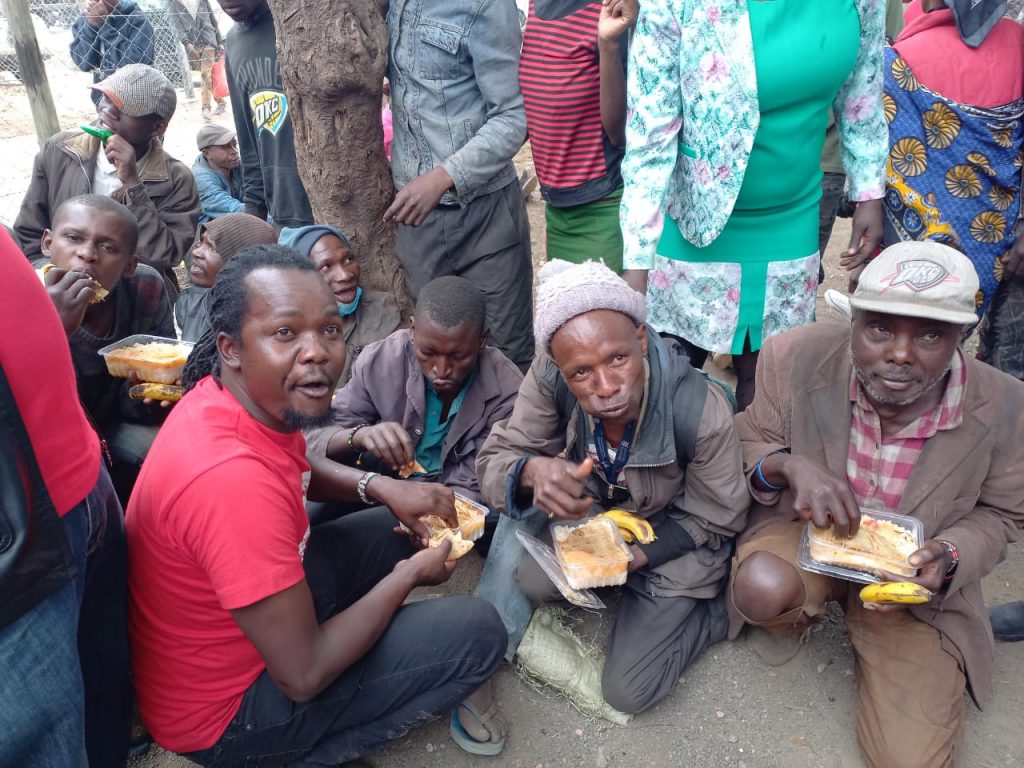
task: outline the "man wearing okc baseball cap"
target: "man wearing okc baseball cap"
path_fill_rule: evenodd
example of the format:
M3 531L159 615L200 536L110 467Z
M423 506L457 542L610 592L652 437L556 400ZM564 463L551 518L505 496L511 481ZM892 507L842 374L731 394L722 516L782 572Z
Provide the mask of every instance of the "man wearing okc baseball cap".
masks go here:
M91 127L105 139L81 130L64 131L48 139L36 157L31 182L13 227L29 260L41 257L40 244L43 231L50 227L52 213L67 199L89 193L108 195L128 207L139 223L138 260L162 273L172 304L178 288L173 269L187 254L196 232L200 207L198 191L189 168L165 152L161 139L176 108L176 92L167 77L149 65L131 63L90 87L100 93L95 124Z
M753 501L748 528L738 540L729 599L731 637L746 623L752 625L749 642L768 664L782 663L797 653L811 623L824 614L826 602L837 601L843 608L856 662L856 733L865 761L872 768L950 766L963 740L966 691L982 707L991 695L993 648L980 582L1002 559L1024 521L1024 442L1024 383L964 354L960 346L966 328L976 322L974 310L979 281L969 258L949 246L925 241L891 245L865 268L851 300L852 322L820 322L782 333L766 342L758 362L756 399L736 420ZM912 581L931 592L928 602L908 606L861 602L861 585L797 568L797 551L807 521L844 538L855 534L867 508L916 517L924 527L924 543L907 559L916 576L873 573L884 581Z

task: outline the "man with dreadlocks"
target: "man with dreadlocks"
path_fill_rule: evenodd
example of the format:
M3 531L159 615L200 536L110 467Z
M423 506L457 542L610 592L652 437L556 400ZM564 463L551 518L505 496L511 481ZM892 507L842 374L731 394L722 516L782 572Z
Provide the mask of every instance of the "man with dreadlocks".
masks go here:
M130 559L130 621L136 690L141 713L156 742L202 765L240 765L269 756L290 764L332 765L352 759L466 699L482 711L495 707L488 681L500 661L507 638L502 623L490 605L472 598L454 597L401 607L413 587L443 583L453 571L449 545L417 551L408 537L394 534L396 519L419 534L426 534L420 516L437 513L455 522L452 492L436 484L405 484L338 465L308 464L301 429L324 423L346 353L337 301L312 264L295 251L277 246L254 246L235 256L221 271L209 295L210 331L197 344L185 373L187 393L161 430L141 474L127 512ZM306 493L318 498L372 499L386 506L356 513L310 530L304 504Z

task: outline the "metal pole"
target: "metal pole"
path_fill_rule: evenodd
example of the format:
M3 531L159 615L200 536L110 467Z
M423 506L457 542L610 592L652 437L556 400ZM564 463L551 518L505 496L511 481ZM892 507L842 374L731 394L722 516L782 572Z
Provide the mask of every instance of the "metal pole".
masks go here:
M10 31L19 64L20 73L26 89L40 146L51 136L58 132L60 128L46 72L31 17L28 0L0 0L0 5L8 21Z

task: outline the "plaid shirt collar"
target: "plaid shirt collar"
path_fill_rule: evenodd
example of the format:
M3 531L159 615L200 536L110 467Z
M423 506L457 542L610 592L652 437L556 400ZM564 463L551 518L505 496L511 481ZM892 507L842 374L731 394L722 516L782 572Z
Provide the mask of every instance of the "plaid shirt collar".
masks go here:
M962 351L958 348L953 358L943 396L937 407L919 417L896 433L888 437L887 440L926 439L935 435L937 431L957 428L963 421L963 408L967 379L967 370ZM850 399L861 412L874 414L874 410L862 388L854 370L851 374Z

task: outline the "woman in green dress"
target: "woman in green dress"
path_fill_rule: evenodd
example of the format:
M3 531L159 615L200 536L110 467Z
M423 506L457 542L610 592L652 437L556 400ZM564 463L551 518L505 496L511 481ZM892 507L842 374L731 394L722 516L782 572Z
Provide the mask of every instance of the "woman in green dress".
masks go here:
M849 253L872 253L880 239L887 134L881 103L884 5L876 0L723 0L669 0L642 5L634 41L628 88L629 110L621 219L624 241L624 276L636 289L648 292L649 324L660 332L681 337L699 367L709 351L733 354L738 373L737 398L741 410L753 399L757 353L766 337L813 320L820 258L817 242L820 158L831 105L838 119L843 160L857 207Z

